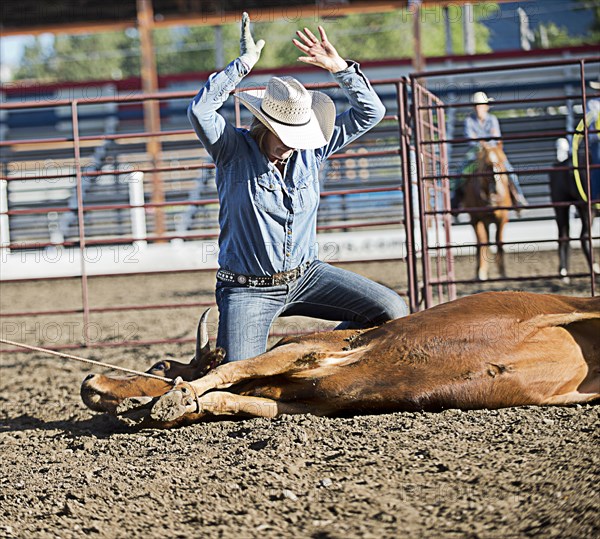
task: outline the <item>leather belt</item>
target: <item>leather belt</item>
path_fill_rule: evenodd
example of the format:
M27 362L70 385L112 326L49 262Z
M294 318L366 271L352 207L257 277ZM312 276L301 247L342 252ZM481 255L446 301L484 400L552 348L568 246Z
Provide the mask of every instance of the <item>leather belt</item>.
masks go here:
M279 273L269 276L256 276L240 274L224 269L218 269L216 276L219 281L246 287L267 287L276 286L293 282L303 275L309 267L312 262L307 262L289 271Z

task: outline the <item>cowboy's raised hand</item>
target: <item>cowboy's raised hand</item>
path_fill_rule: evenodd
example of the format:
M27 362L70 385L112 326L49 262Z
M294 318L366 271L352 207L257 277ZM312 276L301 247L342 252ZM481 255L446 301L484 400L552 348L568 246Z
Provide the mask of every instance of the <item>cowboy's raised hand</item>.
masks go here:
M255 43L250 31L250 19L248 13L244 12L242 16L240 46L240 58L248 69L248 70L252 69L260 57L261 52L266 42L262 39Z
M318 66L331 72L337 72L346 69L348 66L347 62L339 55L334 47L328 40L323 26L318 26L321 39L320 41L309 29L305 27L303 32L299 30L296 33L299 39L292 40L296 47L306 55L300 56L298 60L309 64Z

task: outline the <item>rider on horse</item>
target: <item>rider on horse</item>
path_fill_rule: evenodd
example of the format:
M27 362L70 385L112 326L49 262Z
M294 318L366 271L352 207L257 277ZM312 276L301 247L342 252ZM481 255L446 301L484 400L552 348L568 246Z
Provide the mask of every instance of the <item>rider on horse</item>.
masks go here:
M463 187L466 180L477 171L477 157L481 147L492 147L498 145L498 140L481 140L491 137L500 137L501 133L498 118L489 112L489 102L494 101L483 92L478 91L472 95L471 102L474 106L475 111L466 117L464 125L465 138L471 139L462 169L463 177L456 179L450 187L453 191L452 200L452 209L458 208L463 198ZM515 205L524 206L528 204L523 193L517 175L507 158L504 163L505 170L509 173L511 192Z

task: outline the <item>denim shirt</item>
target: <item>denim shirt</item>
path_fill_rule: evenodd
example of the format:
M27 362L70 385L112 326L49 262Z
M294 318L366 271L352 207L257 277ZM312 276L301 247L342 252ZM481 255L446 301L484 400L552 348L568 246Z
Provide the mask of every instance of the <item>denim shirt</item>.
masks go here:
M497 137L501 136L500 126L497 117L488 113L482 124L475 113L471 113L465 120L464 127L464 137L471 139L470 146L479 146L479 140L489 137ZM497 145L498 140L488 140L487 143L491 146Z
M237 128L230 124L217 112L248 71L239 58L229 64L222 72L213 74L188 107L188 116L199 138L216 165L216 182L220 204L219 264L221 268L248 275L262 276L287 271L317 258L316 226L320 192L318 175L320 165L328 156L351 142L377 124L385 114L384 106L357 64L351 61L348 68L333 75L350 102L350 108L336 117L333 134L327 145L314 150L294 150L286 165L283 176L261 151L246 129Z

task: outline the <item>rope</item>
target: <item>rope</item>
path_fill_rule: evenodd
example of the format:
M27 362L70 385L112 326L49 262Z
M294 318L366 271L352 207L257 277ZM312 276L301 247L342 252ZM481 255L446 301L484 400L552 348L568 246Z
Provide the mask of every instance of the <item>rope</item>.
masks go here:
M587 202L587 196L584 190L582 185L581 178L578 167L578 147L581 140L583 138L585 117L580 122L576 128L576 133L573 137L572 144L572 160L574 168L573 172L577 188L580 195L584 202Z
M573 171L577 189L584 202L588 202L588 199L582 184L581 176L579 170L578 148L580 143L584 136L585 130L584 123L589 123L590 127L592 125L595 118L595 114L592 110L588 115L583 118L577 126L575 130L576 132L573 137L572 142L572 160L574 169ZM600 204L594 204L594 206L600 209Z
M23 348L56 356L68 359L70 359L107 368L141 376L152 378L167 382L172 382L173 380L169 378L138 371L101 362L68 354L63 353L43 348L33 346L8 340L0 338L0 342L6 344Z

